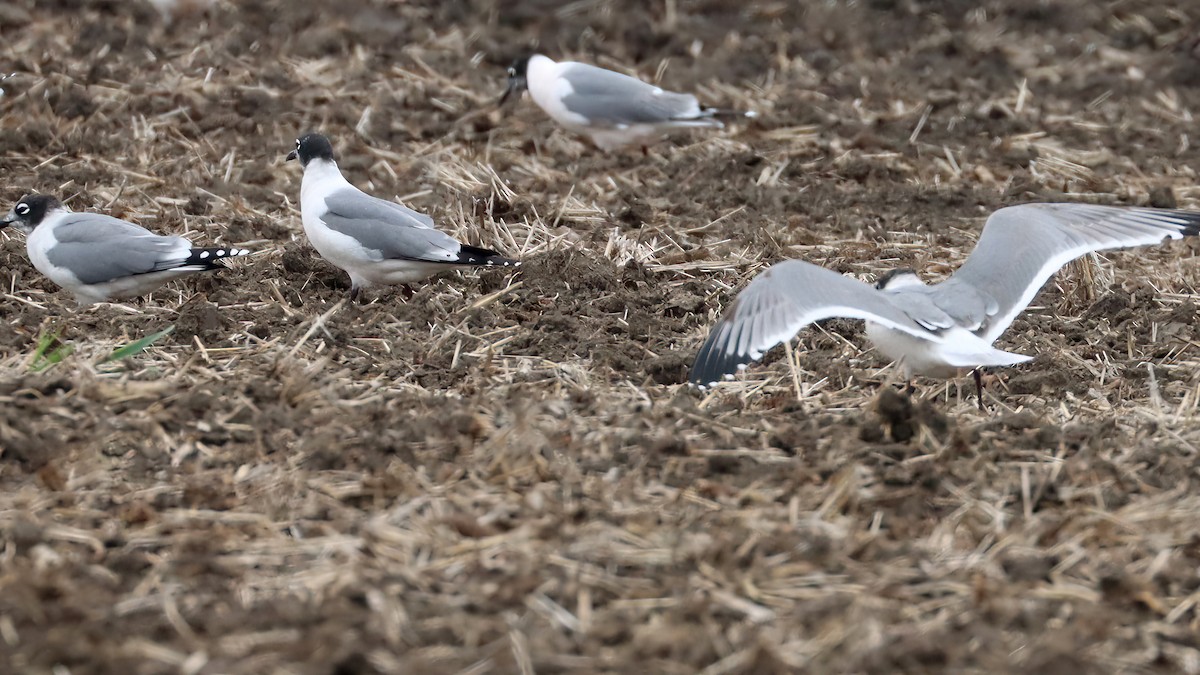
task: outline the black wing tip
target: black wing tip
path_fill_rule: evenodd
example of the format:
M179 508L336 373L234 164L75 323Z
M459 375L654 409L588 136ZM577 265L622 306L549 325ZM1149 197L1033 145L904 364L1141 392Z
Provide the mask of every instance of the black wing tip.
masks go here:
M739 305L745 300L740 293L725 310L722 317L712 329L700 349L694 362L690 376L691 383L703 389L707 388L725 379L730 378L761 354L738 352L736 347L743 331L747 327L737 319Z
M1200 211L1179 211L1178 216L1186 223L1180 230L1183 236L1195 236L1200 235Z
M493 250L463 245L460 249L456 264L514 268L521 266L521 261L507 257Z
M199 267L203 269L222 269L226 266L221 262L227 258L250 255L252 251L235 247L206 247L190 249L189 258L179 266Z
M720 377L715 371L706 367L707 364L702 363L706 357L703 351L696 358L689 374L689 383L693 386L702 389L707 389L717 382Z
M1138 207L1134 210L1142 214L1160 227L1166 226L1174 230L1179 234L1170 234L1171 238L1177 238L1200 235L1200 211L1150 207Z
M702 351L697 357L689 377L689 383L702 390L706 390L723 381L730 380L742 369L753 360L748 355L734 355L706 353Z
M718 344L717 337L721 333L719 324L697 354L689 378L691 384L702 389L707 389L718 383L732 378L756 358L752 355L732 352L727 349L728 341Z

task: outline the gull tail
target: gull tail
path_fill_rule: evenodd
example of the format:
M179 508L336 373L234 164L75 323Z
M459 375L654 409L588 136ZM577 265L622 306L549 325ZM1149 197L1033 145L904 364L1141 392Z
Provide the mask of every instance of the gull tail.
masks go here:
M677 126L687 126L721 128L725 127L724 121L734 121L740 118L755 118L758 114L753 111L745 112L725 109L711 108L701 108L698 113L672 117L671 122Z
M224 269L225 265L221 261L226 258L249 255L252 251L245 249L226 247L209 247L205 248L192 248L187 259L181 262L175 269L202 271Z
M988 347L977 351L965 351L943 352L943 355L947 362L956 367L971 368L986 366L1011 366L1030 361L1036 357L1008 352Z
M521 261L508 258L493 250L465 245L461 245L458 257L454 264L499 267L520 267Z
M996 348L988 341L968 331L959 329L950 331L938 347L939 355L948 365L961 368L973 368L983 366L1012 366L1032 360L1034 357L1001 350Z

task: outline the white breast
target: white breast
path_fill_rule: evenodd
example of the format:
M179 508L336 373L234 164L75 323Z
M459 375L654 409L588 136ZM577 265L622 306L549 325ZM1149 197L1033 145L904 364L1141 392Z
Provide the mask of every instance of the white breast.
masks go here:
M527 87L533 101L559 124L575 130L581 130L588 126L588 119L570 111L563 105L562 98L574 92L566 78L559 77L564 66L569 66L571 62L559 63L540 55L534 55L529 61L526 72Z
M321 160L313 160L306 169L302 180L301 197L302 220L306 236L312 245L323 258L347 272L356 286L379 283L375 269L380 263L378 257L373 255L355 238L327 227L319 218L327 209L325 201L328 195L338 190L355 188L343 177L335 163Z
M48 252L59 243L54 234L54 226L61 218L63 214L52 214L30 232L26 240L27 253L32 263L37 270L61 287L73 290L82 286L80 280L68 269L56 266L48 259Z

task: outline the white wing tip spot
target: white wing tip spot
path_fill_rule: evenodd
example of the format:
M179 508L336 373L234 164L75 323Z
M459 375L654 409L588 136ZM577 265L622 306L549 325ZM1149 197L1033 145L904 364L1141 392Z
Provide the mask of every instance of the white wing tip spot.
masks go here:
M209 256L209 252L207 251L201 251L199 255L200 260L201 259L205 259Z
M223 249L218 249L215 253L216 257L221 257L225 255L225 250Z

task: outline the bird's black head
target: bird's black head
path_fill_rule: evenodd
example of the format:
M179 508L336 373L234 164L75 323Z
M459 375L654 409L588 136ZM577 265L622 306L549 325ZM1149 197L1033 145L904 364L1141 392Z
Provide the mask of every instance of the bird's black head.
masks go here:
M311 160L316 159L334 160L334 153L333 148L328 138L320 134L314 133L309 133L297 138L295 148L286 157L287 161L299 159L302 167L306 167Z
M900 268L891 270L879 277L875 284L875 288L881 290L886 290L899 288L905 286L924 285L915 271L908 268Z
M519 58L510 65L508 69L508 81L507 88L498 105L503 106L510 96L516 93L518 100L520 95L527 87L527 81L526 77L529 62L532 55L526 55Z
M0 222L0 229L11 225L27 232L39 225L49 212L61 207L59 200L51 196L35 194L30 194L20 199L6 216Z

